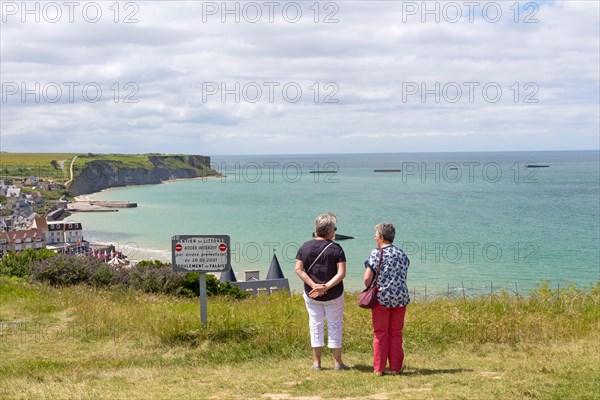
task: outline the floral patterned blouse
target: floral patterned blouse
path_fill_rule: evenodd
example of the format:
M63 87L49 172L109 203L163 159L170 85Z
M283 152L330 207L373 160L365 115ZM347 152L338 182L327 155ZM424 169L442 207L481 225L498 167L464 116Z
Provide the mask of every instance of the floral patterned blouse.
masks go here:
M406 282L407 276L407 272L410 262L407 255L393 244L383 247L383 257L381 265L381 270L378 276L377 283L379 288L378 297L378 302L385 307L403 307L410 303L409 291ZM365 267L370 269L375 273L378 266L380 253L380 249L373 249L369 257L365 262Z

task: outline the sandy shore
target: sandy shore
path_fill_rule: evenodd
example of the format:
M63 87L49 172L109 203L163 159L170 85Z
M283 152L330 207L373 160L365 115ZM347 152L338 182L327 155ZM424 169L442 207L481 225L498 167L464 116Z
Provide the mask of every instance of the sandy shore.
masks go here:
M146 248L137 248L134 246L126 247L128 246L124 246L123 253L127 256L128 260L135 262L135 261L148 260L157 260L165 262L172 262L171 253L169 250L162 250Z
M170 250L164 249L156 249L140 247L137 243L129 242L123 244L119 244L112 242L90 242L91 247L100 246L107 246L114 245L117 251L121 252L130 261L134 262L144 260L159 260L165 262L171 262L171 254Z
M217 175L213 176L202 177L190 178L182 178L170 179L162 182L162 183L166 183L180 181L185 181L202 180L215 179L224 177L224 175Z

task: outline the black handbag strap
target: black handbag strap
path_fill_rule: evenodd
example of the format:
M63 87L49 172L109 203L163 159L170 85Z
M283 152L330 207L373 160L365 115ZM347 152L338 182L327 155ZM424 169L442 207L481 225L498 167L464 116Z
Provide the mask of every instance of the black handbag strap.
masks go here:
M311 265L310 265L308 269L306 269L306 272L307 274L314 265L320 257L325 251L328 248L334 243L332 242L330 242L319 254L315 259Z

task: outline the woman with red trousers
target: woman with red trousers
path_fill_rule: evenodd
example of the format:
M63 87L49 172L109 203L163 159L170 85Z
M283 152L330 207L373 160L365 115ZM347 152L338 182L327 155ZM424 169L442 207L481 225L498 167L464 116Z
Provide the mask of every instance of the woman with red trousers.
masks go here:
M365 286L369 288L378 271L376 284L378 288L377 303L372 309L372 319L374 335L373 345L374 349L373 361L375 375L383 376L388 360L391 375L398 375L402 370L404 356L402 338L406 308L410 301L408 289L406 282L409 260L404 251L396 247L393 243L395 236L395 228L391 223L383 222L375 225L375 241L377 245L377 249L372 250L369 257L365 262L366 270L364 276Z

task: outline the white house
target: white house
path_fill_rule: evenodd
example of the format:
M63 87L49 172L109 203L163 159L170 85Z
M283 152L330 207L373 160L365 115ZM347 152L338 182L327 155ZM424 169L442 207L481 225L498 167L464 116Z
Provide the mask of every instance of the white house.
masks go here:
M83 240L83 231L81 223L70 221L63 221L59 222L47 222L46 241L49 244L65 243L70 244L81 243Z

